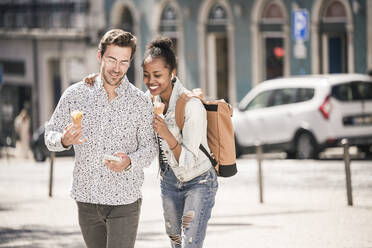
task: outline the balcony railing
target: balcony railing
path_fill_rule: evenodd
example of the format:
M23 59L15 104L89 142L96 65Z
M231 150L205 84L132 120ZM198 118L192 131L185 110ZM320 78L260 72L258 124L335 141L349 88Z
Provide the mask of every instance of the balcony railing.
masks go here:
M47 2L41 2L33 0L31 1L20 3L0 3L0 29L31 29L35 28L48 29L62 28L67 29L73 28L80 29L84 28L85 23L84 21L89 9L89 1L79 0L75 1Z

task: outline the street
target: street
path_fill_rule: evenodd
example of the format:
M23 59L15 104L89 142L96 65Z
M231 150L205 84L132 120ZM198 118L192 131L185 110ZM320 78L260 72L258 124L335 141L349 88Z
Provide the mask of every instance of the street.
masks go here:
M351 164L354 207L347 206L344 167L344 162L339 159L305 160L289 160L270 158L263 161L263 193L264 203L260 205L257 181L257 163L253 156L248 156L238 160L238 174L231 178L219 178L219 189L209 225L204 247L221 248L233 247L238 248L297 248L318 247L337 248L372 248L372 160L353 160ZM68 196L72 173L73 158L56 158L54 175L53 198L48 198L49 161L42 163L24 160L1 158L0 166L0 247L33 247L37 248L66 247L77 248L84 247L77 220L76 203ZM136 248L145 248L170 247L163 222L157 166L155 162L151 167L145 170L145 183L143 189L144 198Z

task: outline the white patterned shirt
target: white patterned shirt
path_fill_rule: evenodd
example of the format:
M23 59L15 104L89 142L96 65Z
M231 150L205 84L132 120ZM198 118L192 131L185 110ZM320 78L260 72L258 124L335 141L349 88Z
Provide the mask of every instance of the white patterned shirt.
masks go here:
M109 102L100 76L98 76L94 86L90 87L81 81L69 87L63 94L45 130L45 143L50 151L62 151L67 149L62 146L61 140L63 128L71 122L70 113L75 110L79 110L83 112L82 126L83 130L83 137L88 141L82 144L74 145L75 155L75 162L71 195L76 201L98 204L113 205L129 204L142 197L141 190L144 178L143 168L150 165L157 152L155 135L152 127L153 109L150 98L146 96L143 92L134 86L125 78L115 90L118 96ZM104 154L113 155L117 152L125 152L130 158L132 167L130 170L117 173L109 169L104 165L103 158Z

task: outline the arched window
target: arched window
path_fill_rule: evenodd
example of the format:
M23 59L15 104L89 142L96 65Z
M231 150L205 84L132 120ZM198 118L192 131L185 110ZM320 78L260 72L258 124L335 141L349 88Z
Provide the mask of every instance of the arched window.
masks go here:
M128 8L124 8L123 12L122 12L120 24L120 28L124 30L132 33L133 31L133 20L132 15L129 9Z
M212 6L209 11L207 23L207 43L208 79L210 91L214 95L219 99L224 99L229 102L229 81L228 58L228 46L227 27L228 19L226 9L222 5L217 3Z
M346 10L344 5L341 1L337 0L329 0L324 3L322 12L321 13L320 31L321 37L321 47L320 51L322 59L319 61L321 66L321 73L345 73L349 71L348 66L348 46L347 41L348 37L346 25L347 19Z
M131 12L128 7L124 7L124 8L121 15L119 27L124 30L130 32L134 34L134 23ZM135 63L134 58L126 74L127 77L129 81L133 84L135 84Z
M346 11L344 6L341 2L337 1L334 1L330 3L328 7L325 8L323 16L323 21L326 22L346 22L347 18L346 15Z
M159 33L170 38L172 40L174 51L177 57L179 57L178 53L179 53L179 47L178 41L179 37L178 30L178 18L177 13L174 7L170 4L169 4L164 7L162 12L161 14L161 18L159 28Z
M219 4L215 4L210 10L208 20L208 24L213 25L226 25L227 23L227 15L226 11L223 6Z
M167 5L163 10L162 14L161 15L161 20L159 30L162 33L172 33L177 32L177 24L178 26L177 19L177 15L175 10L171 5Z
M262 20L264 23L269 22L284 23L285 19L284 14L282 8L276 3L272 2L267 5L266 5L262 15Z
M284 61L285 57L285 36L283 33L284 30L283 25L286 21L284 12L283 7L279 5L276 1L269 1L264 7L261 15L260 26L260 30L262 42L262 54L264 55L262 63L263 65L262 75L261 78L265 80L283 76L285 75L285 65Z

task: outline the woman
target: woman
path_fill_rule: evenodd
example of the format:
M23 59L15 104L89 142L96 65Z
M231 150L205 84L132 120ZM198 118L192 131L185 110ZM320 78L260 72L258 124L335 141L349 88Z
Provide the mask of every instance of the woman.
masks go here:
M175 119L175 108L177 100L182 93L186 90L176 76L176 57L172 48L172 41L168 38L158 38L148 44L144 55L143 66L143 79L148 91L153 97L154 103L162 102L165 106L163 115L154 114L153 127L158 136L159 154L159 162L161 173L161 192L165 223L166 231L170 239L172 248L201 248L206 234L207 224L210 218L218 185L216 172L209 159L199 148L201 144L210 152L207 142L207 122L206 111L200 100L196 98L192 98L187 102L185 110L185 120L182 132L178 128Z
M176 76L176 58L172 48L172 41L167 38L160 38L148 43L143 62L143 81L156 102L161 102L165 104L164 113L164 119L158 115L154 116L153 127L159 138L159 163L161 171L161 192L166 230L171 240L172 247L193 248L202 247L206 232L207 224L213 207L218 186L216 173L209 159L199 148L201 143L209 152L207 141L207 124L206 111L200 100L196 98L191 98L186 105L184 126L181 133L175 121L175 108L178 97L186 90Z

